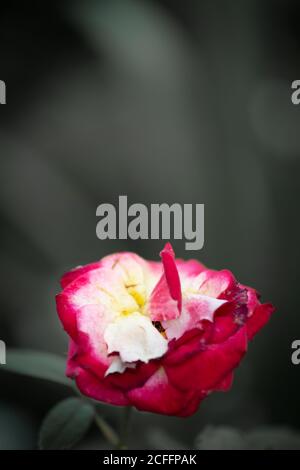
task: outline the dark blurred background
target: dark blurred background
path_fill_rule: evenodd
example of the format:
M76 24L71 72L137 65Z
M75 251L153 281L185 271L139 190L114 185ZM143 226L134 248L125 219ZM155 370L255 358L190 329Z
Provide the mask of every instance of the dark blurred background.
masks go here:
M231 426L245 430L268 425L300 427L300 369L291 364L291 342L300 337L300 313L298 309L299 223L298 198L300 155L300 108L291 104L291 82L300 78L300 3L296 0L110 0L2 2L0 20L0 77L7 85L7 104L0 107L0 192L1 252L0 337L8 346L36 349L66 354L67 339L57 318L54 299L61 273L77 265L88 263L117 250L132 250L148 258L157 258L163 241L99 241L96 237L96 207L103 202L117 203L119 194L128 194L129 203L205 203L205 247L199 252L184 252L184 241L174 241L177 256L196 257L210 267L231 269L241 282L254 286L277 307L277 313L250 346L248 356L237 371L232 391L226 394L215 394L205 401L196 415L186 420L139 413L134 415L131 442L135 447L192 447L199 432L208 424ZM34 448L37 430L48 408L69 393L62 387L6 373L0 371L0 448ZM93 428L81 447L98 448L105 445ZM108 421L115 425L120 410L103 406Z

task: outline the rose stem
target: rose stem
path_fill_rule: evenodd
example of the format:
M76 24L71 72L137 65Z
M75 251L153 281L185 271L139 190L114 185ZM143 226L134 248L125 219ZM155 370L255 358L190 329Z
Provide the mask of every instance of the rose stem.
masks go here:
M99 414L95 413L95 421L98 427L108 442L112 444L114 447L118 446L120 441L119 437L115 431L113 429Z
M121 428L120 437L118 444L118 449L127 449L127 445L128 433L130 424L130 420L132 412L132 407L128 406L124 408L121 424Z

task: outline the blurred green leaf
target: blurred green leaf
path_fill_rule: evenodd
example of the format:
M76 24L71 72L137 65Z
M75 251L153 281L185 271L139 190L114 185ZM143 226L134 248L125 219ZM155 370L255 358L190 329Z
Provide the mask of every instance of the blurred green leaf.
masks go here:
M300 434L294 430L286 427L262 427L250 432L247 436L247 448L257 450L264 450L268 449L275 450L300 450Z
M94 414L94 409L92 405L77 398L68 398L52 408L46 417L40 429L39 444L40 449L69 449L82 439L88 430L93 420Z
M244 448L245 444L243 436L240 431L230 427L223 426L217 427L211 426L207 426L203 431L196 439L196 448L200 450L240 450Z
M196 439L196 448L200 450L296 450L300 449L300 434L292 429L284 427L261 427L248 432L243 432L237 429L230 427L221 426L219 427L208 426L203 431Z
M6 365L3 366L3 370L38 378L52 381L66 385L72 386L72 381L65 376L65 358L49 353L28 350L16 349L11 349L7 351L6 360Z

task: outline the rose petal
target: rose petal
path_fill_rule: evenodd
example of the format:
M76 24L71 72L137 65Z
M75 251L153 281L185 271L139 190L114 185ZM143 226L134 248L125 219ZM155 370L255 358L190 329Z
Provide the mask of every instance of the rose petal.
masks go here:
M80 276L94 269L98 269L101 265L101 261L91 263L84 266L79 266L75 268L64 274L61 278L60 284L63 289L72 282Z
M198 261L194 259L187 260L177 259L176 260L176 264L179 274L181 280L185 278L194 278L198 276L199 274L207 269L203 264Z
M217 298L225 291L232 288L236 283L236 281L232 273L228 270L215 271L213 270L205 270L194 280L194 285L198 284L198 288L200 293L208 296Z
M246 328L242 327L238 332L223 343L209 345L204 350L200 348L198 353L193 355L186 360L176 365L171 365L165 364L166 371L171 383L181 390L210 390L217 386L239 363L247 349L247 339Z
M105 373L105 377L107 377L109 375L116 373L122 374L126 369L126 368L130 368L135 369L136 365L137 364L131 363L127 363L123 362L119 356L115 356L117 357L114 357L108 369L107 369Z
M145 363L140 362L136 363L131 363L135 366L134 369L127 369L121 374L111 374L107 376L107 380L111 385L126 391L138 387L142 387L147 380L155 373L160 366L159 361L152 360L151 362Z
M165 354L168 348L167 341L158 331L153 325L149 318L142 315L137 312L130 315L117 318L114 322L109 324L106 329L104 334L104 338L108 348L108 354L115 352L119 353L123 362L133 362L138 361L147 362L152 359L158 358Z
M181 307L181 300L182 302L181 293L181 289L180 280L175 260L175 256L174 252L170 243L167 243L164 248L161 252L160 255L162 259L166 280L169 287L170 293L172 298L178 302L178 309L180 313Z
M79 365L90 370L101 379L103 378L107 370L110 366L114 358L108 356L107 346L103 336L105 329L111 320L111 314L101 305L86 305L79 310L77 314L78 333L77 338L77 355L76 360Z
M183 305L180 317L172 320L163 321L162 325L166 332L168 339L177 339L182 336L185 332L198 326L201 321L206 320L213 322L216 310L222 306L227 301L217 299L199 294L190 294L185 298L183 300Z
M158 281L162 271L161 263L148 262L136 254L129 252L123 252L112 255L110 255L102 259L103 266L112 270L120 275L127 289L131 290L131 294L135 295L139 305L143 305Z
M166 244L164 250L162 250L161 254L164 270L163 274L157 284L154 288L147 309L150 313L152 321L161 321L169 319L176 318L180 315L182 302L180 279L175 262L174 253L170 244Z
M78 349L76 344L74 341L70 340L69 344L67 361L66 372L67 377L74 378L76 375L78 369L78 365L76 361L76 357Z
M110 385L109 381L105 380L100 380L87 370L79 369L78 373L76 377L76 383L78 387L82 394L94 399L100 401L114 405L122 406L126 406L130 404L129 400L123 392L117 388Z
M132 390L127 393L127 396L132 404L138 409L158 413L169 415L188 416L192 414L197 410L200 400L204 397L200 394L196 395L192 393L183 393L178 390L169 382L166 374L163 368L160 368L155 374L150 377L143 387L137 388Z

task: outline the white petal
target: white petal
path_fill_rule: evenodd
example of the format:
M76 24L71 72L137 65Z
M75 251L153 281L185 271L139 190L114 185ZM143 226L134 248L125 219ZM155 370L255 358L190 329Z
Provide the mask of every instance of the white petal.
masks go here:
M183 335L187 331L197 327L202 320L214 321L214 313L220 306L227 302L226 300L217 299L199 294L191 294L183 298L183 303L181 315L176 319L168 320L161 323L169 340L173 339L177 339Z
M109 374L118 373L122 373L124 372L126 368L135 368L136 365L134 364L129 364L122 361L120 357L117 356L116 358L115 356L111 364L105 373L105 377L109 375Z
M107 327L104 334L104 338L108 348L108 353L118 352L123 362L134 362L139 360L143 362L148 362L149 360L161 357L167 351L168 345L167 341L156 329L149 318L144 316L137 312L128 315L119 317Z

